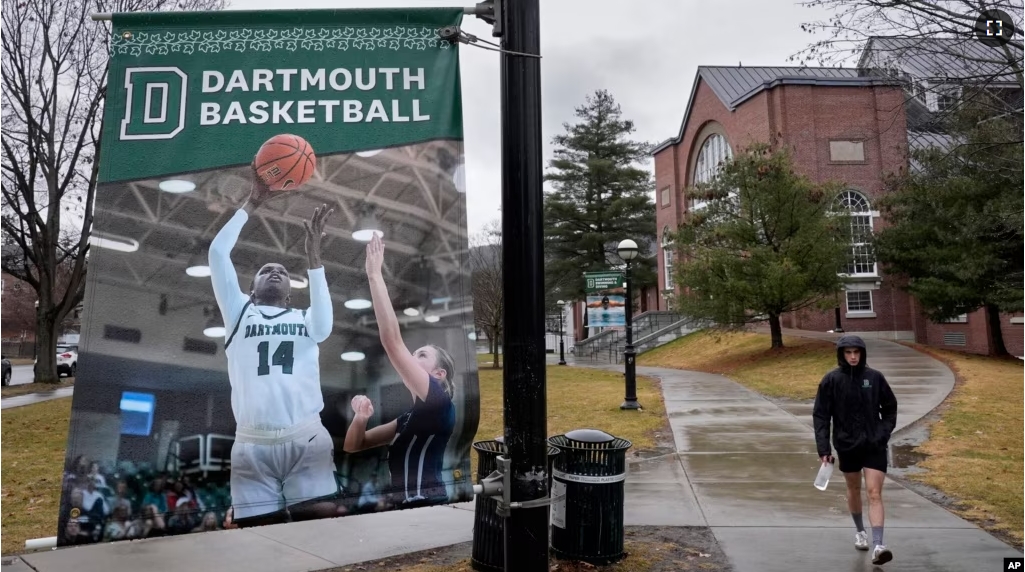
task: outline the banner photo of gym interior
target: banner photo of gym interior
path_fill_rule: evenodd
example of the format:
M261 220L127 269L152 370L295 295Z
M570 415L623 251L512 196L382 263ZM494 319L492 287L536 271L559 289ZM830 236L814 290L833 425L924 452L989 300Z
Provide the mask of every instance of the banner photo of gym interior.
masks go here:
M59 517L58 545L126 540L471 501L470 448L479 420L479 394L468 255L461 93L457 46L437 37L437 29L460 22L462 9L443 9L114 14L110 66L78 367Z

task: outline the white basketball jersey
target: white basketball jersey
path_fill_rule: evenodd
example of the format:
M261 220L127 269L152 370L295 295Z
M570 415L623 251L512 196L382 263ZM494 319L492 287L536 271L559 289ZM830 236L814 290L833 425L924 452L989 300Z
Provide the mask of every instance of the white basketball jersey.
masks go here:
M324 405L319 373L319 347L308 331L308 319L301 310L247 304L235 330L231 332L225 348L232 391L232 409L238 425L261 430L277 430L294 426L319 414Z

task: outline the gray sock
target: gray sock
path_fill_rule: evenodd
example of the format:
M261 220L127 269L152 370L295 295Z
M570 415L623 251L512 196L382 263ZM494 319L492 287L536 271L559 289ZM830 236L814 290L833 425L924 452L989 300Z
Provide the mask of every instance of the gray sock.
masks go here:
M865 530L863 524L863 520L862 513L851 513L852 518L855 524L857 532L864 532Z
M883 545L883 538L884 526L873 526L872 529L873 543L877 546Z

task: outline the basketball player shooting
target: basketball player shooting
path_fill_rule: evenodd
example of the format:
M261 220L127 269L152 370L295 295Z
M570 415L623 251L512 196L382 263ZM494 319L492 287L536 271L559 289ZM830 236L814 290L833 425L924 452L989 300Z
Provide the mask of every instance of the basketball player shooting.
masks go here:
M453 401L455 364L447 351L435 345L426 345L411 353L404 342L382 273L384 243L376 234L367 247L366 266L381 342L392 364L411 394L412 406L395 420L368 430L367 425L374 412L372 402L365 395L357 395L351 401L354 417L345 435L344 450L350 453L387 445L391 483L390 492L403 508L409 508L446 502L448 497L442 474L445 451L455 423L455 410Z
M325 222L334 210L323 206L315 210L311 221L304 221L311 306L306 310L290 308L290 275L282 264L268 262L257 271L248 294L242 293L230 255L249 216L271 197L288 194L272 190L254 171L253 184L248 199L211 242L209 257L213 290L226 327L225 351L232 391L231 402L237 425L231 456L230 486L234 521L240 527L335 515L336 504L326 500L337 495L332 437L321 423L320 413L324 405L319 372L319 344L330 335L333 325L333 311L321 257L321 243Z

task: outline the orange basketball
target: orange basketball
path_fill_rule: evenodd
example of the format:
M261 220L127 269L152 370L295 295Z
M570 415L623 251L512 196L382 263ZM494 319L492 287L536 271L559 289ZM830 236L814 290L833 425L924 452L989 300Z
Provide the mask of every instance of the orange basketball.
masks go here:
M259 177L274 191L287 191L294 190L305 184L314 173L316 165L316 159L313 149L306 140L299 136L291 134L279 134L266 141L258 151L255 160L256 171Z

